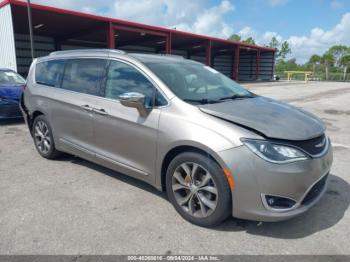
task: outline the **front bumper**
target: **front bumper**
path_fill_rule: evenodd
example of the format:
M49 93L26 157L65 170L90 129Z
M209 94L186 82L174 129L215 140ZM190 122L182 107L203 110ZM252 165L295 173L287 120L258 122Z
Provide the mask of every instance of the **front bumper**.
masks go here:
M319 158L312 159L285 164L273 164L262 159L249 150L246 146L242 146L225 151L219 152L221 158L230 170L235 183L232 193L233 204L232 215L238 218L259 221L279 221L288 219L296 216L306 211L319 201L326 190L327 186L327 178L333 159L333 154L331 144L329 144L329 148L326 154ZM264 199L264 195L268 195L279 196L295 200L296 204L292 207L281 210L277 210L268 207Z
M22 114L18 104L0 104L0 119L5 119L18 118L22 118Z

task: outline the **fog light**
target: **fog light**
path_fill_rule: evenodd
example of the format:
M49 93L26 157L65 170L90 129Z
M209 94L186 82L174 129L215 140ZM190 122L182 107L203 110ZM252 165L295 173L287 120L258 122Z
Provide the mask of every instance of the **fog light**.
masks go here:
M292 208L296 203L297 202L293 200L288 198L277 196L269 195L265 195L265 199L268 206L275 209L285 209Z

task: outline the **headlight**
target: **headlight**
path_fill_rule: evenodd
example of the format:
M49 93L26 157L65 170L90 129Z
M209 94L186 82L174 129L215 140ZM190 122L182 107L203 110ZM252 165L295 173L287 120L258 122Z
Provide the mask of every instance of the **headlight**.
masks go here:
M275 163L288 163L296 161L304 160L309 159L307 155L301 151L293 147L273 143L268 141L262 140L242 139L242 141L250 150L263 159L270 162Z

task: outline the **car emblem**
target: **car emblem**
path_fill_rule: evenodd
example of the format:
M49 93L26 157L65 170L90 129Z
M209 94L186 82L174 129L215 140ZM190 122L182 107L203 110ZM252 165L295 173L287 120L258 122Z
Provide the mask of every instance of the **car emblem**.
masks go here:
M321 141L323 142L319 142L321 143L315 145L315 147L319 148L324 146L326 141L326 138L325 138Z

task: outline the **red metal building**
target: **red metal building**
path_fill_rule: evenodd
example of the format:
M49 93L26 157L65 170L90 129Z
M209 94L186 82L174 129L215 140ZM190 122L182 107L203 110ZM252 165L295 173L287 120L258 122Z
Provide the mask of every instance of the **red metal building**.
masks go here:
M163 53L180 55L209 65L228 76L239 81L271 80L273 76L275 49L237 42L165 28L127 21L88 14L36 4L31 4L33 25L35 56L43 56L55 50L64 50L82 48L114 48L131 52L154 53ZM0 67L11 67L26 76L31 61L27 9L27 1L13 0L0 1Z

